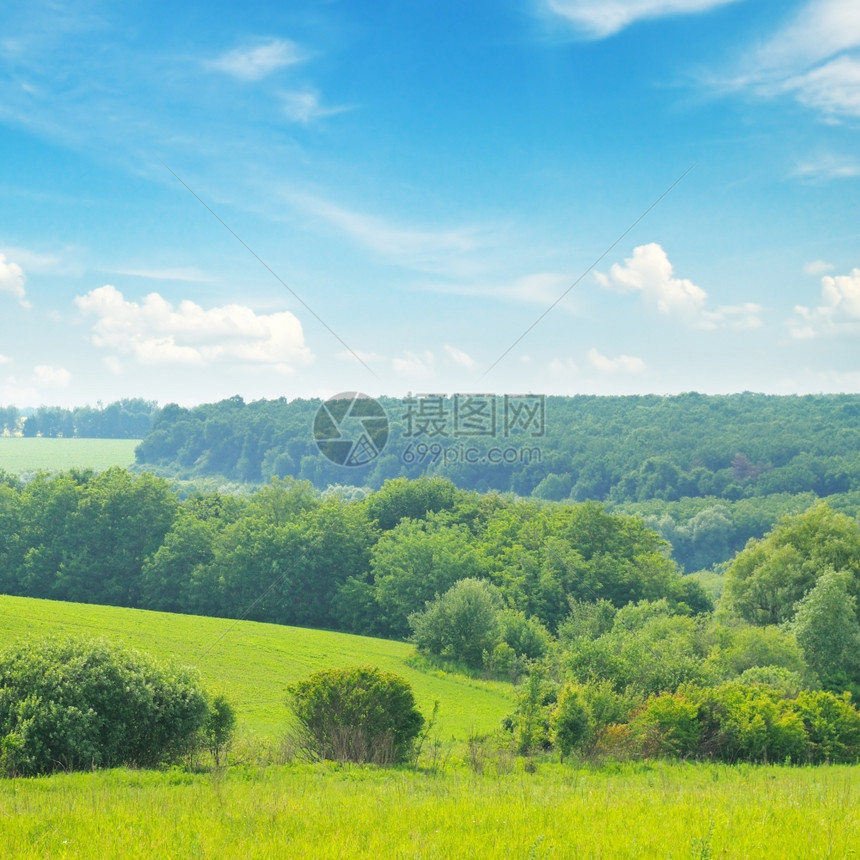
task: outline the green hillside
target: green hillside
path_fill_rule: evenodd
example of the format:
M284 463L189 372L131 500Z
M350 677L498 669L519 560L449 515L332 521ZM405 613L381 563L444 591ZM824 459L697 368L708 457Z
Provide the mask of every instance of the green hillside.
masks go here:
M507 684L474 680L448 673L428 673L412 668L407 661L415 649L404 643L346 634L252 622L4 596L0 596L0 644L24 636L36 636L53 632L76 633L103 636L161 657L198 667L207 689L224 691L236 705L243 729L273 738L282 730L287 713L285 703L285 686L319 668L368 663L400 674L412 684L420 709L429 716L435 700L441 702L438 725L441 736L463 738L472 730L490 732L513 707L513 689Z
M115 466L126 467L134 463L135 449L140 440L132 439L53 438L0 437L0 469L13 474L20 474L42 470L49 471L67 470L71 468L92 468L99 471Z

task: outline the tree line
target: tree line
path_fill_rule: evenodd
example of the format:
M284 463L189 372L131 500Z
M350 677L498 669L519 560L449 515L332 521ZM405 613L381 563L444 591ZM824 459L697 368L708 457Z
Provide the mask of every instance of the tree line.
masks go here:
M26 414L14 406L0 407L0 434L14 435L19 434L25 437L72 438L100 438L141 439L149 432L153 418L158 409L157 402L134 398L114 402L107 405L74 407L69 409L55 406L41 406Z

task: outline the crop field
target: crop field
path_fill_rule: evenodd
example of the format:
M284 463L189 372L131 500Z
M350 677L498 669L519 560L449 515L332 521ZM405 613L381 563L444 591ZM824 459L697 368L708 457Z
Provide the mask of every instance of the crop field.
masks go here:
M442 671L421 672L407 662L414 652L413 647L401 642L269 624L5 596L0 596L0 643L23 636L60 632L103 636L158 656L199 668L206 688L226 693L236 707L241 727L247 732L273 738L283 731L287 715L286 686L318 669L368 663L403 676L412 686L420 709L429 717L435 700L440 702L438 728L448 737L464 738L471 732L490 733L497 728L502 717L513 709L513 688L508 684L475 680Z
M92 468L98 471L114 466L127 467L134 463L134 451L140 440L118 439L64 438L32 438L0 436L0 469L13 474L20 474L40 471L58 471L74 468Z

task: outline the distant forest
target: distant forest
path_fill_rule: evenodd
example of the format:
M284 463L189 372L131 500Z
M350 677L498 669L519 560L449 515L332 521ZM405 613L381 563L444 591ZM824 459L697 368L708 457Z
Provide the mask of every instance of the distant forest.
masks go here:
M14 406L0 407L0 433L12 435L20 433L23 437L141 439L149 432L153 417L158 412L157 402L140 399L124 399L105 406L85 406L68 409L60 407L42 406L26 414Z
M646 523L672 544L674 557L688 573L725 562L752 537L760 537L782 516L807 510L819 497L852 516L860 510L860 395L776 396L747 393L716 397L692 393L676 396L574 397L431 396L378 399L390 424L382 453L362 466L342 467L323 455L313 436L321 400L262 400L246 403L240 396L187 409L171 403L159 410L152 401L124 400L106 407L69 410L44 407L22 420L15 410L0 410L0 431L16 426L26 435L143 438L136 452L137 468L198 485L266 484L274 478L306 480L320 491L332 486L375 490L394 477L444 476L463 490L494 491L551 502L602 501L608 510L644 516ZM347 436L362 432L353 425Z

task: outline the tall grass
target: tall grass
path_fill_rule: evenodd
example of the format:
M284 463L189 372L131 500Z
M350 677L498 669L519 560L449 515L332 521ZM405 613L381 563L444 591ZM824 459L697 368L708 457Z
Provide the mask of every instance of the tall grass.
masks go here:
M534 773L476 775L461 769L439 774L352 766L300 765L199 774L117 771L0 782L0 856L21 858L155 857L472 858L787 858L850 857L860 849L860 769L848 767L798 768L660 764L595 771L544 764Z

